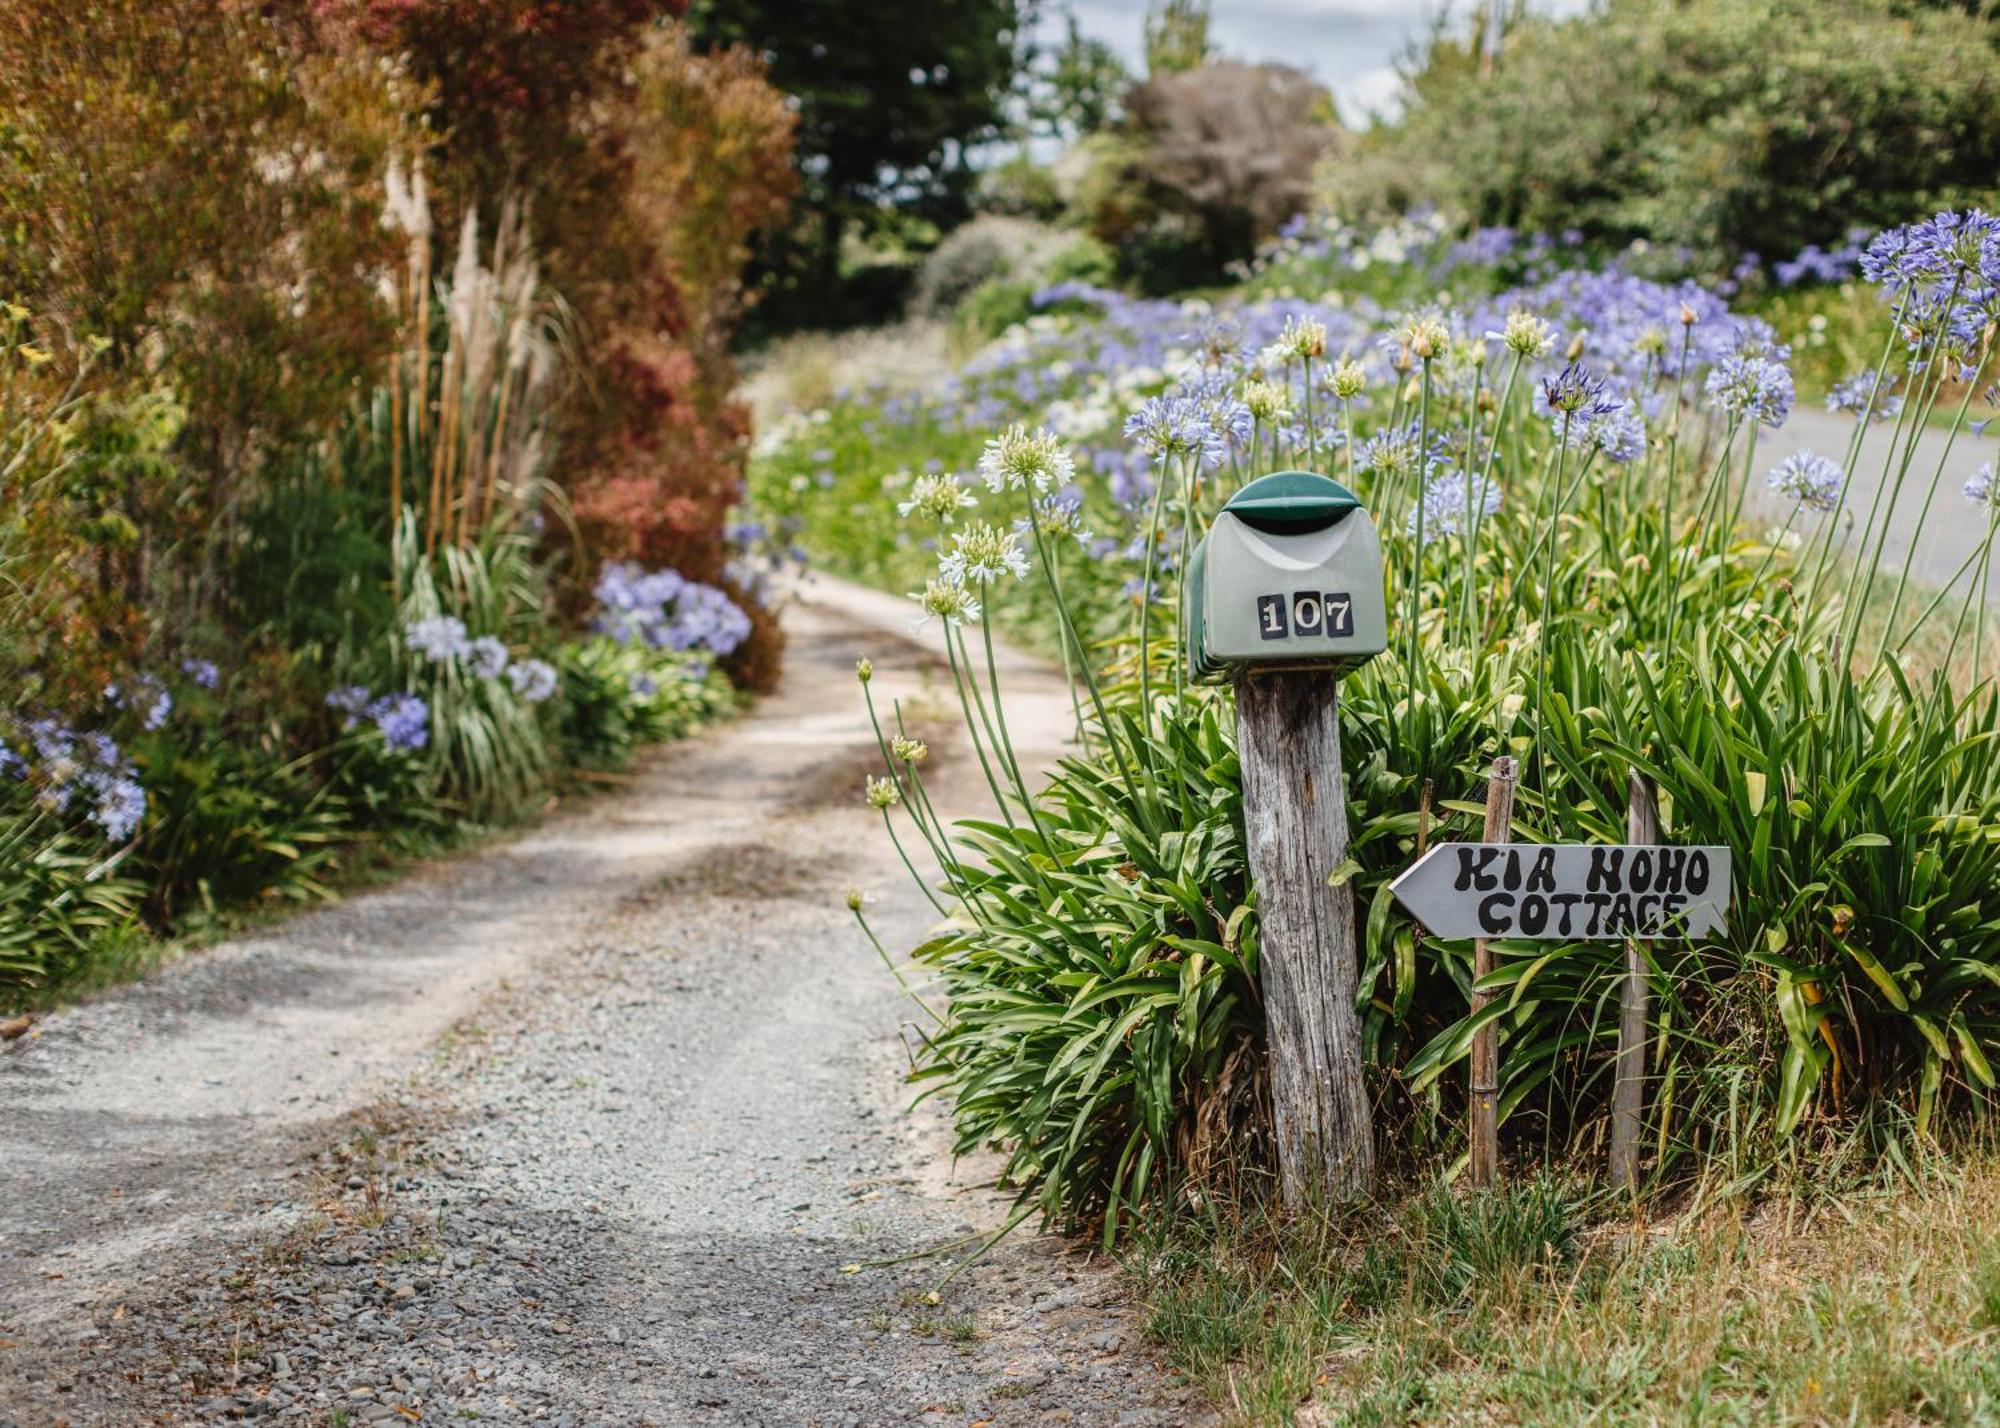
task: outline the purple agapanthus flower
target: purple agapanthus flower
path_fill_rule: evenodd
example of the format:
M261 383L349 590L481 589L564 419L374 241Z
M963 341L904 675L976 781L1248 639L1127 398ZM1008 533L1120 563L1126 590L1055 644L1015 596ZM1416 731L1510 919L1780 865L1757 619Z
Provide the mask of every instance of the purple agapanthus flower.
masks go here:
M455 616L440 615L411 622L406 629L406 641L412 650L433 662L442 662L466 656L471 648L465 623Z
M532 705L544 702L554 694L558 683L558 676L553 666L542 659L525 659L508 666L507 674L516 695Z
M197 687L210 691L218 686L220 676L218 667L214 662L197 658L189 658L182 661L180 667L182 671Z
M1767 484L1774 491L1790 497L1802 507L1823 512L1836 509L1845 478L1844 471L1838 462L1808 450L1799 450L1768 472Z
M429 709L425 700L414 694L397 692L385 695L369 704L366 713L381 733L390 750L415 751L427 746L429 738Z
M1438 469L1424 487L1421 508L1421 529L1426 543L1461 533L1468 508L1468 486L1471 510L1475 520L1494 514L1499 508L1502 496L1498 487L1487 475L1472 476L1458 466L1445 466ZM1408 519L1408 528L1413 535L1419 531L1419 510L1413 509Z
M1830 412L1868 413L1872 421L1891 420L1901 412L1904 398L1899 394L1878 394L1878 373L1872 370L1862 372L1834 385L1829 391L1826 400L1826 409Z
M1794 386L1790 369L1780 360L1762 354L1730 354L1717 364L1706 379L1703 390L1726 410L1740 417L1774 428L1782 425L1789 414L1794 398Z
M468 649L470 667L476 676L489 679L498 677L507 667L510 655L505 643L496 637L489 635L471 639Z
M1124 436L1136 441L1157 460L1163 463L1173 456L1196 456L1208 467L1219 466L1226 457L1226 444L1199 401L1184 396L1162 396L1149 399L1130 414L1123 427Z

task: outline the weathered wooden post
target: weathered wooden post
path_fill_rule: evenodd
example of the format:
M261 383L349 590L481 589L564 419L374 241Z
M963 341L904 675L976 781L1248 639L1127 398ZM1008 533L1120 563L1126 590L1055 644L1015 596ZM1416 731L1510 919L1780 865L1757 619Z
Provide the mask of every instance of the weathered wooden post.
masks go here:
M1609 1161L1612 1184L1630 1194L1638 1189L1638 1151L1646 1061L1648 993L1647 970L1648 944L1634 936L1625 943L1626 970L1621 987L1618 1047L1616 1056ZM1649 783L1635 769L1628 774L1628 844L1655 845L1660 841L1656 807Z
M1375 1157L1355 1002L1359 964L1352 889L1338 873L1349 855L1337 677L1387 647L1386 611L1379 543L1373 523L1349 491L1322 475L1286 471L1251 482L1228 501L1189 562L1184 591L1188 667L1198 679L1229 678L1235 683L1248 864L1259 907L1259 964L1268 1035L1273 1113L1284 1203L1297 1209L1322 1196L1344 1199L1366 1194L1373 1186Z
M1358 963L1352 889L1346 879L1330 886L1329 877L1347 859L1348 839L1336 679L1328 673L1249 672L1235 684L1249 864L1258 895L1260 970L1268 1032L1272 1102L1285 1202L1296 1207L1317 1187L1341 1199L1368 1192L1374 1172L1371 1112L1362 1073L1359 1020L1355 1009Z
M1490 1021L1474 1032L1469 1061L1469 1179L1475 1187L1497 1184L1500 1175L1497 1135L1498 1063L1496 1030ZM1494 760L1487 783L1483 839L1488 846L1511 843L1511 828L1518 776L1515 759L1503 755ZM1477 990L1477 983L1494 969L1490 941L1482 936L1474 942L1473 975L1475 988L1470 997L1471 1012L1475 1017L1492 1001L1488 995Z

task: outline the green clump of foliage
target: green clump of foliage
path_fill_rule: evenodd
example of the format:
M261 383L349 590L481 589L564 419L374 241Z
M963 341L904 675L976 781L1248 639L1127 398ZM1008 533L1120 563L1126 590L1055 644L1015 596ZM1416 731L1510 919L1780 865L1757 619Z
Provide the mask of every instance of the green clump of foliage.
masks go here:
M1409 64L1402 116L1367 131L1324 169L1323 188L1337 209L1367 215L1432 204L1481 222L1550 233L1573 227L1615 244L1636 238L1682 247L1719 268L1740 251L1789 256L1810 242L1830 242L1855 224L1876 228L1984 198L1995 186L1992 155L2000 144L2000 78L1993 63L2000 20L1953 6L1914 6L1877 0L1610 0L1575 18L1515 17L1490 78L1483 73L1477 28L1441 27Z

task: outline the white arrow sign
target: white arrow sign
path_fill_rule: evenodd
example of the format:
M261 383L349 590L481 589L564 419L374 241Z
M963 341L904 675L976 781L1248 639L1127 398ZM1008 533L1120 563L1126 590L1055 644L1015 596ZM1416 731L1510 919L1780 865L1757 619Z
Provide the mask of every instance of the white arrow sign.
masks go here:
M1536 940L1687 939L1723 931L1730 894L1731 851L1722 847L1602 845L1520 845L1447 843L1436 846L1395 880L1391 890L1404 907L1438 937Z

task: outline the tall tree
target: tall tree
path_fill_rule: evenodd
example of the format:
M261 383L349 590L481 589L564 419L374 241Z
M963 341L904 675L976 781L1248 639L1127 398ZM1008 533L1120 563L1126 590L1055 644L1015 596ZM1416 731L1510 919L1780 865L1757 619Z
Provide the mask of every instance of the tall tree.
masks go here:
M765 281L778 299L802 293L824 303L837 288L842 239L913 215L947 225L966 214L973 176L969 152L1005 133L1008 101L1023 59L1020 41L1028 5L1021 0L874 0L858 7L847 0L694 0L687 17L698 44L708 47L742 44L762 53L772 82L791 96L798 118L796 159L803 183L799 219L784 239L764 250Z

